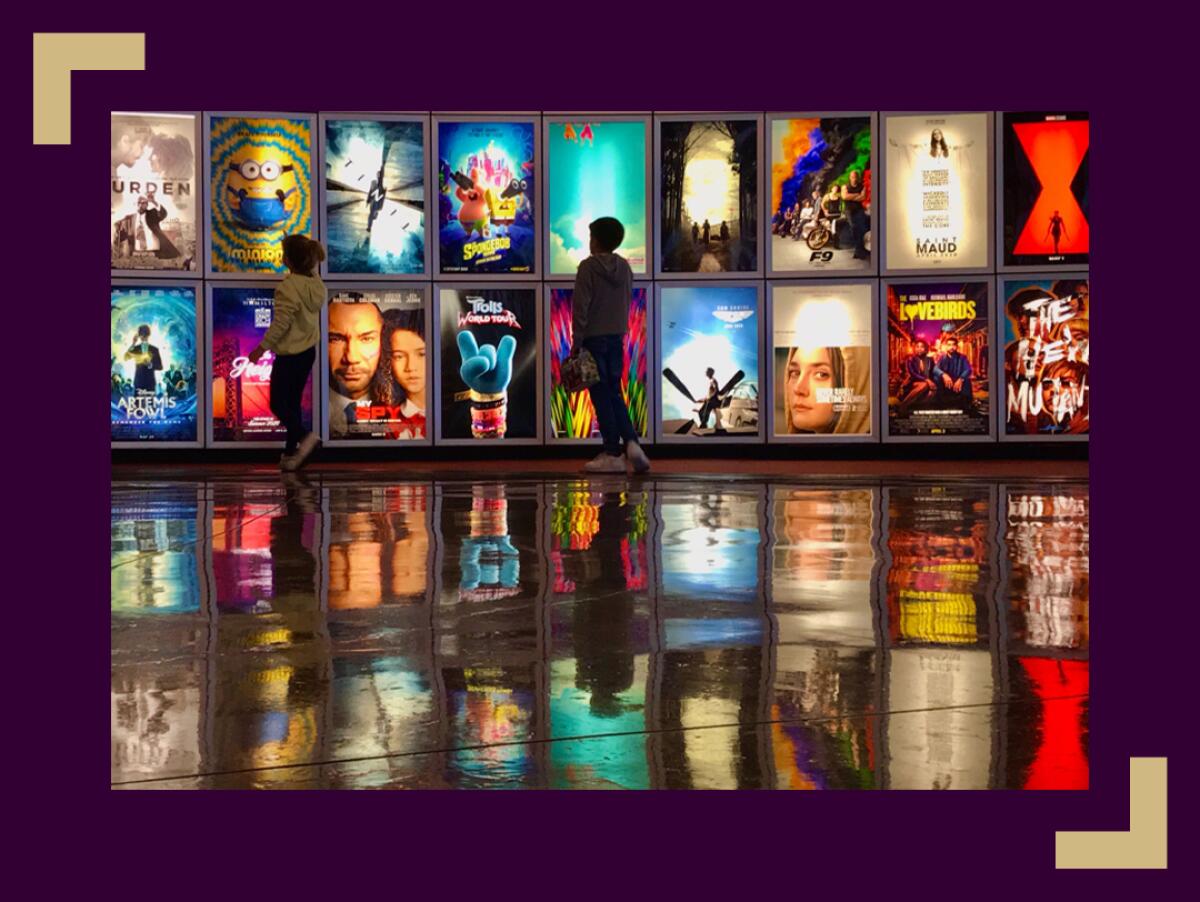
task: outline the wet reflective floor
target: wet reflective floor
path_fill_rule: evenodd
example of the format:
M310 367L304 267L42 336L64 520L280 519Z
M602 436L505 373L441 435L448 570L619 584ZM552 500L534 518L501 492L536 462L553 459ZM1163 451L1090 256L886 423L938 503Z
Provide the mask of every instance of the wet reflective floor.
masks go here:
M112 489L111 654L111 781L120 788L483 788L1080 789L1088 787L1088 485L1081 481L620 478L401 481L352 471L280 476L261 472L185 479L114 479Z

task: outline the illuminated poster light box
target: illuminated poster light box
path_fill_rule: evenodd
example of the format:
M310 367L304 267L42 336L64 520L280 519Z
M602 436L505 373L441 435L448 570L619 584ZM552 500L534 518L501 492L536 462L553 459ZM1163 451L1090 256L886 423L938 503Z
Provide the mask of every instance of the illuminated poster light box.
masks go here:
M249 363L248 355L260 342L272 322L273 290L271 285L237 284L210 285L206 288L209 294L209 373L211 377L211 407L208 430L210 444L234 444L242 446L271 446L286 440L286 431L269 408L270 380L275 354L269 351L256 363ZM306 383L301 402L305 428L312 430L314 383L311 377Z
M1085 272L1052 276L1015 276L1002 278L1004 309L1004 350L1003 369L1004 387L1002 440L1087 440L1090 430L1090 280Z
M202 444L199 420L203 390L199 358L198 283L182 282L159 284L113 282L110 294L110 439L113 447L195 447Z
M626 258L636 276L649 272L648 207L650 196L647 185L649 117L628 119L576 116L568 118L546 117L544 127L547 168L547 277L574 276L580 262L589 255L589 223L601 217L615 217L625 227L625 237L616 252Z
M885 283L887 331L884 359L888 405L884 439L888 441L936 440L944 436L959 441L988 441L995 437L994 399L993 285L990 279L933 281L899 280Z
M322 272L330 276L393 277L424 277L429 271L427 240L428 183L427 117L356 117L348 116L322 116L321 150L324 184L321 227L328 253Z
M329 300L323 312L322 370L326 375L325 438L333 444L428 444L431 440L429 404L431 378L425 288L417 286L383 287L376 283L329 284Z
M1090 126L1087 112L1007 112L999 115L1002 161L999 227L1001 239L1000 257L1001 269L1048 270L1087 266L1090 256L1089 185L1090 159Z
M846 282L830 283L770 283L771 408L769 440L773 442L878 441L874 371L875 349L875 295L873 282Z
M538 287L531 284L500 285L443 285L437 287L439 336L436 370L440 381L436 393L440 401L438 444L473 444L488 443L533 444L541 442L541 414Z
M286 274L281 245L282 238L293 233L313 237L312 180L313 138L313 117L282 114L232 114L206 113L208 129L208 167L206 183L208 201L206 238L210 275L222 275L271 277Z
M111 117L111 210L110 227L111 269L113 274L194 276L199 267L197 240L200 198L198 170L199 122L198 114L112 112Z
M938 113L883 116L885 167L884 271L888 274L934 270L956 272L988 270L991 262L991 113Z
M657 283L656 330L658 376L656 442L760 442L764 431L760 415L760 372L759 351L762 339L760 283L733 282L717 285Z
M874 114L820 115L768 117L770 197L767 219L768 272L791 276L855 274L874 274L876 267L873 256L872 214L875 209Z

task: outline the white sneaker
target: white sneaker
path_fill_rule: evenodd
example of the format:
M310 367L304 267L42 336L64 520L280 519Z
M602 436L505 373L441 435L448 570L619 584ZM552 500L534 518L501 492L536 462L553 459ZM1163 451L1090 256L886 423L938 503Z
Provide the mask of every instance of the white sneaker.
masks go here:
M632 466L635 473L644 473L650 470L650 461L638 442L627 442L625 448L625 454Z
M585 472L594 473L619 473L624 474L626 470L624 457L620 456L615 457L602 451L597 457L585 464L583 468Z
M309 432L300 442L293 458L294 464L290 469L298 469L307 459L320 443L319 437L313 432Z

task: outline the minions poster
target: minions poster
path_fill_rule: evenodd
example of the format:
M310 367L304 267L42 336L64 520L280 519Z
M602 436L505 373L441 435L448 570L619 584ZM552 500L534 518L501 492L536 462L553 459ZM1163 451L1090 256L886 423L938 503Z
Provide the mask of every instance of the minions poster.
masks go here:
M464 122L442 121L437 123L439 268L441 274L525 274L534 273L536 249L534 225L535 193L535 124L526 121Z
M210 118L209 139L210 171L210 271L216 273L284 273L280 241L286 234L312 234L311 177L312 126L309 117L283 118L256 118L214 115Z

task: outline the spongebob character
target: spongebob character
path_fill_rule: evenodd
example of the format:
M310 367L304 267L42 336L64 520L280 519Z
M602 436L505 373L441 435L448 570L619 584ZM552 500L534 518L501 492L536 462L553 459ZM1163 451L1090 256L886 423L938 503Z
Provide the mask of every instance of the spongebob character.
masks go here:
M485 186L484 179L479 169L473 167L469 178L458 172L454 173L453 177L458 186L455 193L461 204L458 214L458 218L469 240L477 230L481 238L487 238L489 234L490 211L488 197L489 193Z
M267 148L246 148L241 161L230 161L230 173L226 182L226 191L231 210L239 222L249 229L261 231L280 227L297 207L299 191L293 164L283 164L269 157Z
M522 198L528 188L528 180L513 178L502 192L498 192L489 188L487 192L487 199L490 210L492 223L497 226L509 226L513 224Z

